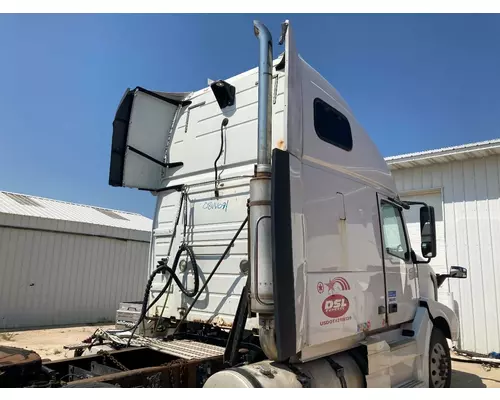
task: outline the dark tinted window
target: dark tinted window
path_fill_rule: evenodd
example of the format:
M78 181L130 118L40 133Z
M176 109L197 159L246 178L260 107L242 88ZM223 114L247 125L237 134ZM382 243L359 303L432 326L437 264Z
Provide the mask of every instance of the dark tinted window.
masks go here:
M319 98L314 99L314 125L317 135L323 140L346 151L352 150L353 145L351 129L349 122L344 115Z

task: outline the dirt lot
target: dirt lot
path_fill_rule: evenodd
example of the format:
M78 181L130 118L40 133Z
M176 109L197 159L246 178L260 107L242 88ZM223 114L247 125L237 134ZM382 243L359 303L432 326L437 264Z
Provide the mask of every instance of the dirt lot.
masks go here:
M29 330L13 332L0 332L0 346L10 346L23 348L32 350L38 353L42 359L46 359L55 360L73 357L73 350L64 350L63 346L65 345L78 343L92 335L92 333L100 326L96 325L94 326L83 326L67 328L57 328L38 330ZM109 329L115 327L110 325L102 325L102 329Z
M67 351L63 349L63 345L77 343L91 335L99 326L79 326L81 327L47 329L41 330L35 330L4 333L0 332L0 345L18 347L30 349L35 351L43 358L54 360L73 357L73 351ZM453 362L453 366L452 387L459 388L482 388L487 387L500 388L500 368L494 369L487 371L480 365L457 362ZM105 330L113 327L109 325L101 326Z
M458 362L453 361L452 387L459 388L482 388L486 387L491 388L500 388L500 368L492 369L490 371L486 371L481 365Z

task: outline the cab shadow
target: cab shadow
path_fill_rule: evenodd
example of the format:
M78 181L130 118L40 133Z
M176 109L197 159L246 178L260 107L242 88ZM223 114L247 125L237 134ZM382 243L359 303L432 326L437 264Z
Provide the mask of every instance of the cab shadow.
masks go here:
M452 375L451 388L486 388L486 385L482 381L480 377L474 374L456 370L453 370Z

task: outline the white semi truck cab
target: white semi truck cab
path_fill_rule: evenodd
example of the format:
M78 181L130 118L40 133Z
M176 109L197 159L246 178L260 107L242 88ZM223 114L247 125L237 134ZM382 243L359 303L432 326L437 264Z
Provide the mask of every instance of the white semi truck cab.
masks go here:
M466 278L466 269L452 266L448 275L436 275L428 263L436 254L434 208L423 203L401 202L387 164L340 94L316 71L301 58L296 49L291 25L286 20L282 25L283 54L273 61L273 42L269 30L258 21L253 24L259 47L258 67L226 80L209 82L209 86L196 92L172 93L136 88L125 92L114 119L109 185L148 190L157 198L149 259L149 277L139 319L129 330L133 337L140 335L176 343L224 343L224 368L205 379L204 387L450 387L451 363L448 341L457 341L459 333L457 318L452 310L437 301L437 289L447 277ZM420 209L421 249L412 249L402 211L412 206Z

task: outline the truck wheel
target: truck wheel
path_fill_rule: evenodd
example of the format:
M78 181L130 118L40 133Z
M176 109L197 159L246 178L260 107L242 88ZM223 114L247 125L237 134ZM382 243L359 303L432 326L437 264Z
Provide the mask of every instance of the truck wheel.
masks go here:
M429 388L449 388L451 385L451 373L452 373L450 352L446 338L440 329L434 327L431 336L429 350Z

